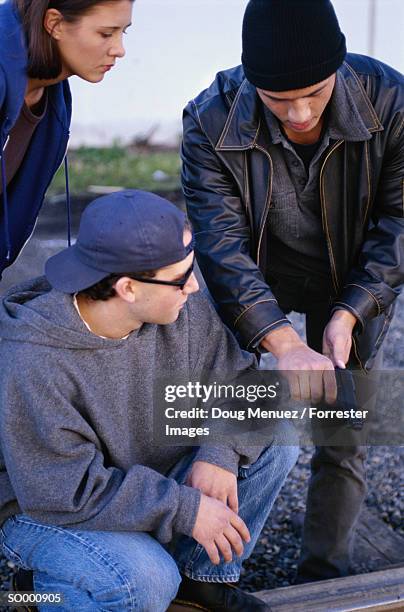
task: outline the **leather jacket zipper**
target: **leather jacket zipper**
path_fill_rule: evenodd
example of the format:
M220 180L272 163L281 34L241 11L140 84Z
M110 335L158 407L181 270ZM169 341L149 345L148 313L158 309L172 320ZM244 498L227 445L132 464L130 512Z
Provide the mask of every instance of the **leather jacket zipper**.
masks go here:
M269 153L262 147L256 144L252 148L259 150L266 155L269 161L270 167L270 173L269 190L267 190L267 196L264 211L263 213L259 231L258 238L257 254L256 256L257 264L258 268L260 264L260 252L263 234L270 206L270 203L272 195L272 186L273 164L272 159Z
M339 291L339 285L335 261L330 237L328 228L327 217L325 202L325 194L323 174L325 166L329 158L332 154L345 140L339 140L331 149L327 155L322 165L320 172L320 197L322 217L322 222L324 233L325 233L328 250L331 269L332 278L334 287L337 295Z
M8 135L3 146L3 152L4 152L7 146L10 139L10 135Z
M336 142L327 155L322 165L320 172L320 197L323 229L325 233L327 244L334 288L337 294L339 293L339 285L338 278L332 246L332 245L328 229L327 217L325 201L325 194L323 174L324 168L329 158L332 154L345 140L340 140ZM362 370L366 373L366 370L359 356L359 355L355 338L352 334L352 343L355 356Z

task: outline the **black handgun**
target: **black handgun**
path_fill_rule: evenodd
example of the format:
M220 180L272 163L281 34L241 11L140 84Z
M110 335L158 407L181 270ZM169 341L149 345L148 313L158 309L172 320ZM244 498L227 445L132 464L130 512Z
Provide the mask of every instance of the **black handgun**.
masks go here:
M336 367L335 371L337 386L337 403L344 410L352 410L350 409L358 410L355 382L352 371ZM349 427L355 430L361 430L364 425L364 419L354 417L349 419Z

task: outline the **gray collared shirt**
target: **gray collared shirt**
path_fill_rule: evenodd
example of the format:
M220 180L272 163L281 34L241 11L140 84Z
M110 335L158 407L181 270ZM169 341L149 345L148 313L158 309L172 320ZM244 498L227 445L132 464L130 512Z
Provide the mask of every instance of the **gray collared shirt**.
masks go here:
M271 206L268 216L268 273L278 277L286 274L311 276L322 284L330 285L330 269L326 241L322 225L319 186L320 169L327 150L336 140L361 141L371 139L371 134L365 126L342 74L337 70L335 86L327 111L326 120L321 139L307 171L302 160L282 131L277 119L266 106L262 104L271 146L271 154L274 168Z

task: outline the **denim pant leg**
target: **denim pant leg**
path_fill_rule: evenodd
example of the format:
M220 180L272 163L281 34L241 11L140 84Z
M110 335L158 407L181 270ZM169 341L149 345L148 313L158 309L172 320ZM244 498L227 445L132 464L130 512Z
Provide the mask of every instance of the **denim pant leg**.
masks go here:
M239 514L246 524L250 532L251 540L244 548L243 555L228 563L221 562L218 566L211 563L208 556L203 547L191 538L183 536L177 537L170 547L170 552L176 561L181 572L190 578L195 580L209 582L237 582L239 578L242 564L251 554L275 500L288 474L297 460L298 448L294 446L284 446L273 444L264 450L256 462L247 468L243 467L239 469L238 487L239 507ZM178 480L182 480L186 465L181 461L170 475Z
M0 529L0 548L7 557L21 567L34 570L34 584L36 593L46 592L61 593L64 601L57 609L64 612L124 611L156 612L165 611L177 592L181 579L174 560L156 540L146 533L83 531L40 524L23 515L18 515L7 520ZM55 612L55 605L40 605L40 612Z

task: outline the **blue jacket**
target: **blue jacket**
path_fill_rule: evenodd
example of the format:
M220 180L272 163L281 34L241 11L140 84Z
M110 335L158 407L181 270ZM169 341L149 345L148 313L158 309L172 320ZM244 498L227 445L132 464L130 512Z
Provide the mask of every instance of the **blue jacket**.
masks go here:
M71 96L68 82L64 81L48 88L48 104L46 114L36 129L22 164L17 173L5 190L6 178L2 172L3 188L3 195L0 199L0 273L14 261L32 232L47 189L54 175L64 158L68 142L71 117ZM23 104L27 81L27 54L23 32L17 10L11 0L4 0L0 5L0 150L1 157L7 142L8 136L20 113Z

